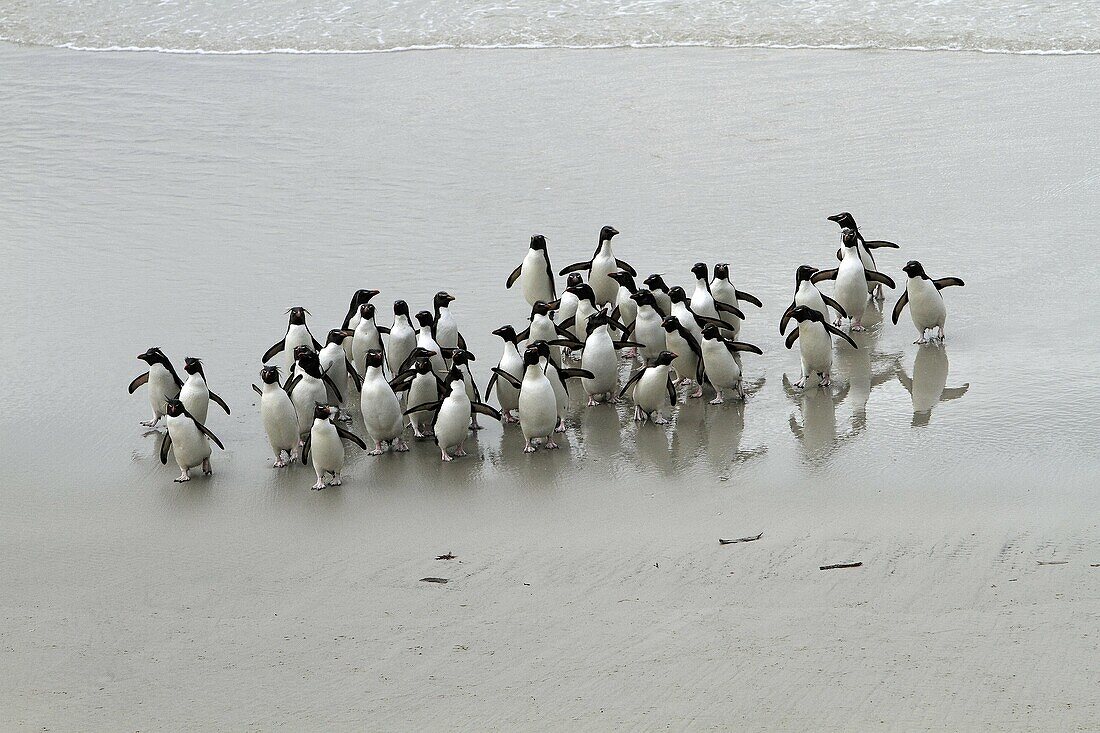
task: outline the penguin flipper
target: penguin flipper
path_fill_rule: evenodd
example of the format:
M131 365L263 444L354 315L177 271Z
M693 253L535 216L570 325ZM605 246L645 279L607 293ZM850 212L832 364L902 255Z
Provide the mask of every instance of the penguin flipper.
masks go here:
M231 414L230 409L222 398L213 392L209 390L209 396L210 400L214 401L223 408L227 415Z
M583 348L584 344L571 336L568 338L550 340L547 344L553 346L559 346L574 350L579 350Z
M522 263L516 267L508 277L506 283L506 288L510 289L520 277L522 270Z
M896 325L903 310L908 302L908 290L906 289L901 296L895 305L892 312L892 323Z
M591 260L574 263L568 266L559 271L559 277L573 272L591 269Z
M816 273L810 278L812 283L816 284L825 280L835 280L839 270L835 268L828 270L821 270Z
M708 325L712 325L725 330L732 330L732 326L722 320L699 315L692 313L698 325L703 326Z
M895 243L883 240L873 240L869 241L863 241L864 247L869 250L879 248L892 248L899 249L900 247Z
M969 390L969 382L960 387L954 388L945 388L941 394L940 401L948 401L962 397Z
M620 259L616 259L616 265L621 269L627 272L633 277L637 277L637 271L628 263Z
M675 406L677 403L677 392L673 384L670 375L666 379L666 389L667 389L670 401L670 406Z
M149 372L145 372L134 379L128 386L128 393L133 394L136 390L138 388L148 382L150 376Z
M216 444L220 449L224 450L224 446L220 440L202 423L196 420L192 417L193 421L200 431Z
M758 347L750 343L738 341L725 341L724 343L731 354L738 352L747 352L759 355L763 354L762 350Z
M955 277L948 277L935 280L932 281L938 291L947 287L954 286L964 286L964 283L962 279Z
M346 368L347 372L351 377L356 389L361 391L362 387L362 379L355 368L350 361L345 357Z
M478 413L492 418L497 420L501 420L501 413L497 410L486 404L481 402L474 402L470 404L472 413Z
M310 431L305 437L301 452L301 460L303 465L308 465L308 457L311 445L312 432Z
M564 379L581 377L594 380L595 376L591 371L580 368L565 368L559 370L559 374L564 384Z
M745 291L736 290L736 295L739 301L743 300L748 302L762 309L762 302L755 296Z
M264 354L261 361L265 363L285 349L285 336L284 338L269 348Z
M567 318L560 323L560 327L567 329L575 325L576 320L575 315ZM569 335L572 337L572 334Z
M336 398L338 404L343 402L343 397L333 381L327 373L322 375L322 380L329 389L331 389Z
M419 404L404 411L404 415L410 415L417 412L428 411L435 411L439 409L442 404L442 400L437 400Z
M167 463L168 454L172 444L170 433L166 430L161 443L160 450L160 459L161 463L166 465Z
M821 294L823 301L842 317L847 318L847 314L844 308L834 299L824 294Z
M458 347L464 351L466 351L467 349L466 341L460 331L457 336L458 342Z
M391 331L391 327L379 326L376 325L376 329L380 334L389 335Z
M557 300L557 296L556 285L552 268L548 254L544 251L545 258L546 272L551 293L551 300Z
M495 383L497 379L497 375L494 372L487 383L486 390L486 395L491 394Z
M302 379L302 375L295 375L288 380L284 387L284 388L288 395L292 395L293 390Z
M253 389L257 394L262 396L263 392L262 391L259 387L254 384L251 385Z
M618 397L623 397L626 393L635 383L639 381L646 371L647 367L643 367L633 374L623 386L620 391Z
M725 312L733 315L742 320L745 320L744 313L737 307L727 303L715 300L714 303L715 307L718 312Z
M782 336L785 332L787 326L792 315L793 311L796 306L793 301L784 312L780 320L779 331Z
M306 329L309 334L311 342L312 342L314 351L319 352L322 348L322 346L312 334L307 327Z
M798 338L801 330L797 328L787 335L785 342L785 346L787 349L791 349Z
M358 445L360 448L365 450L367 447L364 441L359 437L342 427L336 426L336 428L338 435Z
M570 332L560 324L555 324L555 330L558 335L565 339L573 340L574 338L573 334Z
M637 348L644 348L645 344L637 342L626 340L621 340L619 341L614 341L613 344L614 348L617 349L632 347Z
M850 336L850 335L831 325L825 322L824 326L828 332L841 338L849 343L854 348L858 349L858 345L856 343Z
M892 289L896 287L894 281L888 276L883 273L873 270L869 270L865 269L865 276L868 281L881 283L886 285Z
M530 334L530 325L522 331L516 334L517 340L520 341L525 341L529 338Z
M493 374L507 381L509 384L517 389L521 388L522 382L511 374L497 367L493 367L492 370Z
M836 252L836 258L838 261L842 261L843 259L842 249L837 248L839 249Z

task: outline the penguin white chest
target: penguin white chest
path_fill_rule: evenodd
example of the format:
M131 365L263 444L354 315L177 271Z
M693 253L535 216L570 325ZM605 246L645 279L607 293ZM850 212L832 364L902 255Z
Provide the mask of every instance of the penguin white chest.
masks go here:
M597 304L602 305L614 302L619 286L618 282L609 277L610 273L618 270L616 261L610 250L610 246L604 245L591 262L589 282L597 300Z
M425 374L417 374L410 384L407 400L407 404L411 407L429 402L435 402L438 398L438 384L437 379L433 373L429 372ZM432 412L424 410L413 413L409 416L410 420L419 430L431 422L433 416Z
M471 417L471 408L470 401L463 390L452 390L451 394L444 399L436 418L435 427L435 434L437 443L441 449L446 450L457 446L464 442L467 436Z
M400 402L378 367L369 367L368 376L364 381L361 396L361 410L366 428L372 439L377 442L390 441L398 437L404 429L404 424Z
M661 365L647 368L634 387L633 398L635 404L648 414L661 409L669 400L667 388L669 366Z
M321 370L333 381L342 398L348 394L347 386L348 378L346 362L346 355L342 347L334 343L329 343L318 354Z
M926 329L936 326L943 326L946 318L946 309L941 295L932 281L919 277L909 279L906 285L909 303L911 318L918 331L922 332Z
M381 336L375 323L369 320L361 320L357 326L351 342L351 361L355 369L361 374L365 371L365 355L368 350L381 350L382 346Z
M521 266L520 283L524 299L531 305L538 301L548 302L554 299L554 295L544 253L539 250L529 250L525 256Z
M277 385L265 385L264 391L261 397L261 415L265 431L272 449L277 453L281 450L293 451L296 446L299 437L297 415L293 404L289 396Z
M835 298L845 310L850 318L859 320L865 312L867 300L867 282L863 265L859 258L853 255L847 254L838 269L835 288Z
M704 283L701 280L697 285L695 290L691 298L690 305L692 311L701 316L717 319L719 315L714 304L714 298L709 291Z
M167 428L172 441L172 450L178 465L181 469L185 470L199 466L211 455L211 449L207 437L199 429L192 419L184 415L166 417Z
M187 410L198 422L205 424L207 419L209 406L209 391L204 379L198 374L191 374L180 390L179 397Z
M175 398L179 395L180 391L168 369L159 363L155 363L150 366L148 383L150 403L155 414L159 417L166 414L166 399Z
M442 348L457 348L458 344L458 329L457 324L454 318L450 313L448 308L440 308L436 326L435 341Z
M642 344L641 352L642 358L648 362L655 360L661 351L665 349L666 336L661 324L661 318L652 307L648 306L638 308L632 340Z
M345 458L345 450L340 437L334 425L328 420L316 419L311 429L310 446L310 458L318 476L327 471L337 473L342 471Z
M737 362L724 343L714 339L706 339L701 343L702 356L707 376L713 385L718 388L735 387L741 382L741 370Z
M284 342L284 347L283 351L285 364L285 373L289 375L294 366L294 350L299 346L307 346L313 351L313 342L307 327L303 324L291 324L288 329Z
M699 356L691 347L687 340L682 337L679 332L666 333L667 348L677 355L671 365L679 377L693 380L697 379Z
M832 337L821 323L807 321L799 324L799 339L801 360L804 376L808 376L816 372L823 373L830 373L833 359Z
M545 437L552 434L558 421L557 399L550 381L537 364L527 367L523 378L518 401L518 408L521 430L526 440L538 437Z
M326 385L323 381L303 372L300 380L294 388L291 397L298 419L298 434L304 436L311 428L313 420L313 415L316 404L328 404L328 398Z
M416 346L434 352L430 359L432 370L441 378L446 374L447 368L441 352L441 348L437 341L432 336L430 331L427 327L423 327L418 333L416 339Z
M795 306L806 306L821 313L828 321L829 315L827 308L819 290L808 280L805 280L800 283L794 299Z
M582 354L581 367L594 375L593 380L582 376L582 385L588 395L595 395L608 393L614 390L617 378L617 365L618 361L613 342L606 325L601 325L586 340Z

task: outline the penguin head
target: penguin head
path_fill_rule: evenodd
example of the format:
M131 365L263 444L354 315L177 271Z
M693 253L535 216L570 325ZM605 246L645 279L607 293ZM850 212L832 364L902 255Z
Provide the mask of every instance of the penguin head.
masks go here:
M666 332L671 333L679 331L681 327L680 321L674 316L668 316L662 320L661 326Z
M686 293L682 287L678 286L675 286L668 291L671 302L676 303L685 302L687 299Z
M578 272L573 272L568 275L567 280L567 289L583 284L583 279L582 275Z
M530 250L541 250L545 251L547 246L545 237L540 234L534 234L530 240Z
M691 271L696 278L702 280L706 280L709 273L709 268L704 262L697 262L692 266Z
M166 400L166 412L168 416L177 417L186 414L186 410L184 404L177 398L170 398Z
M588 283L582 283L566 289L578 297L579 300L588 300L594 305L596 300L594 291Z
M844 246L849 248L856 247L858 243L858 239L855 230L848 228L844 228L842 231L842 242Z
M365 352L364 358L365 356L364 362L367 367L381 367L383 364L384 358L382 350L370 349Z
M347 337L352 336L354 332L343 329L331 329L327 335L327 344L335 344L340 345Z
M333 408L328 405L320 403L315 403L314 419L329 420L333 414Z
M534 346L530 346L524 350L523 359L524 367L529 366L538 365L540 360L541 355L539 349Z
M719 328L715 325L711 323L703 327L702 332L703 339L716 339L720 338Z
M169 363L167 358L159 347L151 347L145 352L137 356L138 359L144 361L150 365L157 364L167 365Z
M536 315L543 316L549 315L551 313L558 307L559 301L553 301L549 302L538 300L532 306L532 318Z
M303 356L314 353L311 347L304 345L299 345L294 348L293 355L295 362L300 362Z
M448 393L455 388L460 388L464 390L465 384L462 372L457 367L452 367L447 373L443 381L448 388Z
M807 306L798 306L792 310L791 315L797 322L814 321L823 321L823 318L818 311Z
M796 271L796 288L804 281L810 280L811 277L818 272L818 268L808 265L800 265Z
M420 327L430 327L434 322L434 317L432 313L423 309L422 311L418 312L415 317Z
M537 340L530 345L536 349L540 357L549 359L551 354L549 344L543 340Z
M729 276L729 267L728 263L719 263L714 265L714 279L719 280L728 280Z
M185 357L184 370L189 374L197 374L202 375L205 380L205 377L202 366L202 362L200 358L192 357Z
M295 349L295 357L297 365L308 374L317 378L321 378L321 372L320 363L318 355L307 347L302 346Z
M414 369L419 374L428 374L431 370L431 363L429 358L417 358L414 363Z
M433 298L433 304L436 309L447 307L452 302L457 299L445 291L438 291Z
M619 234L618 230L611 226L604 226L600 232L600 242L610 241L615 236Z
M640 306L646 305L651 306L656 306L656 300L652 292L648 289L640 289L631 294L631 299L635 301Z
M353 307L362 305L367 303L381 292L379 290L371 289L359 289L354 293L352 300Z
M307 315L311 315L308 310L303 307L297 306L286 310L289 315L289 323L292 325L305 325Z
M674 360L678 355L670 351L666 350L659 353L655 363L658 366L666 366L671 365Z
M650 274L643 282L650 290L659 290L666 293L670 290L660 274Z
M393 310L395 317L404 316L408 318L410 314L410 310L408 304L403 300L396 300L393 306Z
M923 267L919 261L911 260L901 269L911 278L922 278L926 280L927 276Z
M266 366L261 369L260 376L261 380L266 384L277 384L280 380L280 369L276 366Z
M636 286L633 277L626 271L619 270L609 273L608 277L616 281L621 286L625 288L632 293L636 290Z
M362 320L373 321L375 317L375 307L371 304L365 303L359 306L359 314Z
M843 212L827 217L827 219L836 223L842 228L846 228L857 229L856 224L853 216L848 212Z
M614 325L615 322L607 311L600 309L590 316L586 325L586 334L591 335L598 327L605 326Z
M516 343L517 339L517 335L515 329L510 325L506 325L494 330L492 334L497 336L504 340L505 342Z
M430 357L437 355L435 351L417 346L410 353L410 357L417 359L430 359Z
M451 350L450 358L453 364L461 366L476 360L473 354L464 349L458 348Z

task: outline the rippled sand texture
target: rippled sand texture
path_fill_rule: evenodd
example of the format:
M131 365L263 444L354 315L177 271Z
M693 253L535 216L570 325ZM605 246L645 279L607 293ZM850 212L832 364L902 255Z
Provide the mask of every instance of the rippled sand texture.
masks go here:
M1097 727L1095 631L1100 616L1096 424L1095 234L1100 222L1095 59L943 54L730 50L441 52L342 57L190 57L0 47L0 250L0 309L10 322L0 395L0 575L4 580L0 634L0 708L6 728L75 730L160 729L656 728L1065 730ZM546 234L557 267L587 256L603 223L621 229L615 252L639 268L687 284L692 261L729 261L737 285L764 300L741 333L766 353L744 358L753 391L746 404L684 405L672 431L630 423L627 406L572 409L563 451L523 456L519 431L493 424L476 438L472 457L442 466L432 444L374 459L352 449L343 488L311 493L310 470L273 471L251 391L262 352L284 332L286 307L308 306L316 334L340 323L352 289L370 286L421 309L444 287L485 381L501 347L490 330L525 316L519 296L502 288L535 230ZM784 350L776 325L791 296L796 265L832 263L839 232L825 215L851 209L867 235L901 243L879 259L892 277L914 256L935 276L961 275L968 285L948 291L947 348L916 348L908 320L895 328L874 315L857 351L838 349L835 393L793 391L798 355ZM156 458L157 437L140 435L148 399L124 391L151 344L173 357L203 356L211 385L234 409L208 420L228 449L213 456L215 475L180 488ZM716 540L762 533L760 541L720 546ZM861 568L819 571L821 565L859 561Z

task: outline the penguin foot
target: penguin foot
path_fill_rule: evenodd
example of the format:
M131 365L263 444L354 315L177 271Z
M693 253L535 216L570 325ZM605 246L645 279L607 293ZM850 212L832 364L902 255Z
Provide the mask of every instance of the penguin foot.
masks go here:
M445 449L441 449L441 457L442 461L447 462L452 462L454 459L447 453Z
M623 352L623 357L630 359L637 357L637 348L632 347Z
M804 389L808 377L803 377L799 381L794 384L795 387L799 389Z
M479 430L484 427L479 425L476 419L473 419L469 427L470 430Z
M531 440L526 440L523 450L524 453L533 453L536 451L536 447Z
M865 327L858 323L856 323L851 326L850 331L853 332L862 332L867 331Z
M703 389L700 383L695 391L689 395L689 398L701 398L703 395Z
M319 478L317 482L312 486L312 490L322 490L326 488L325 482Z
M600 403L599 402L595 400L594 396L589 395L587 402L588 407L596 406Z
M376 441L374 449L368 452L368 455L374 456L378 456L384 454L384 450L381 442Z
M152 428L156 426L160 420L159 416L153 420L145 421L141 421L140 424L141 425L148 428Z
M462 445L459 445L457 449L455 450L454 455L456 457L464 457L468 455L468 454L464 449Z
M653 419L654 424L660 425L664 425L669 424L670 420L664 417L658 413Z
M724 400L721 396L717 396L717 397L709 401L708 404L715 405L723 404Z
M634 410L633 419L636 422L642 421L644 419L641 410L637 405Z
M555 433L562 433L566 432L566 428L564 419L561 419L555 429Z
M409 451L409 447L406 441L400 438L398 438L393 444L394 448L396 452L405 452Z
M192 480L189 474L186 470L181 473L182 474L173 481L179 483L186 482Z
M342 478L338 475L334 475L334 477L327 482L327 485L332 486L342 486Z
M825 387L829 387L831 384L831 377L829 373L823 373L820 377L820 386Z
M209 459L205 459L202 464L202 468L201 468L203 475L208 475L206 476L212 475L212 468Z
M546 437L544 444L544 448L550 450L554 450L558 448L558 444L553 441L552 435Z
M929 343L929 340L923 337L923 336L912 343L915 343L913 344L921 345Z
M286 461L282 460L282 458L278 458L272 465L273 468L281 468L287 465Z
M502 422L514 424L519 422L519 418L513 415L511 410L507 410L502 412Z

